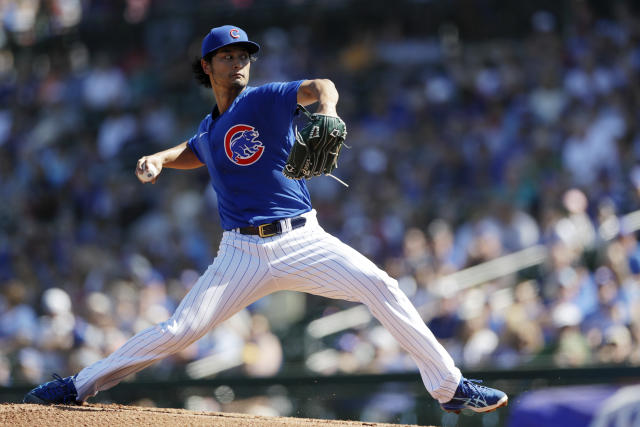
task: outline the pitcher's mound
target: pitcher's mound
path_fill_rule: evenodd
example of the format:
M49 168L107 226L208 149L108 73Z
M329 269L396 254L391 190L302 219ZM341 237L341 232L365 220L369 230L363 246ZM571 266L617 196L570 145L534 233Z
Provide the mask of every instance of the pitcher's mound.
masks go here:
M313 419L258 416L232 413L200 412L177 409L149 408L118 405L88 404L80 406L66 406L62 405L50 406L27 404L0 404L0 425L18 426L51 425L61 425L113 427L120 426L132 427L137 426L185 426L256 427L286 426L305 427L333 427L356 426L379 427L401 427L397 424L370 423Z

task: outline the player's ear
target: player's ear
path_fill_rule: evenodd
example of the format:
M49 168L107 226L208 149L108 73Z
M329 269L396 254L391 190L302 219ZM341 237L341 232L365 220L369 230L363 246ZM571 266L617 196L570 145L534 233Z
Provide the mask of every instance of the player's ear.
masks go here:
M201 60L201 65L203 70L205 74L211 74L212 72L212 64L204 59L203 57Z

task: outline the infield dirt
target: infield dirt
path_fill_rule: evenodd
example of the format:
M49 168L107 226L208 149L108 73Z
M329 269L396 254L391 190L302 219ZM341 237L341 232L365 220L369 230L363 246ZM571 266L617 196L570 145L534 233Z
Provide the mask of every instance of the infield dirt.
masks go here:
M353 426L382 427L402 427L407 425L345 421L260 416L232 413L206 412L199 412L177 409L150 408L118 405L88 404L80 406L66 406L62 405L50 406L27 404L0 404L0 426L85 426L89 427L100 426L110 427L125 426L129 427L138 426L196 426L249 427L284 426L303 427L338 427Z

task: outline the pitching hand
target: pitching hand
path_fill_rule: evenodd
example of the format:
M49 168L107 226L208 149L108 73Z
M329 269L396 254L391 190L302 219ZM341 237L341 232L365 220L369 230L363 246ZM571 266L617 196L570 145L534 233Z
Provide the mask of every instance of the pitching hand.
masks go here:
M150 183L155 184L158 176L161 172L163 167L163 163L161 159L154 155L149 156L144 156L138 160L135 171L135 174L139 180L143 183L152 182Z

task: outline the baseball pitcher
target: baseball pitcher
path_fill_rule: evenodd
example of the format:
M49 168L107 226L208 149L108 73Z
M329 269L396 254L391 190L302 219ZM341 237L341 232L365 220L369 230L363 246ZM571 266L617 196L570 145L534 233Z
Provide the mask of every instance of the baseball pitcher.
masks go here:
M139 159L136 166L136 174L142 182L155 182L164 168L187 169L206 167L218 199L218 213L224 231L216 257L168 320L135 335L111 355L66 378L59 377L32 390L24 397L24 402L44 404L81 403L101 391L113 387L129 375L187 347L222 322L260 298L278 290L290 290L363 303L415 360L426 388L445 410L458 412L463 409L486 413L507 404L507 396L501 391L479 385L479 381L465 379L450 356L427 327L396 281L358 252L326 232L318 223L305 180L330 173L337 167L339 154L347 134L346 127L336 112L339 95L333 83L325 79L272 83L254 87L248 85L251 65L260 47L236 26L226 25L212 29L202 40L201 59L193 65L197 80L213 90L216 106L201 122L193 137L177 146ZM292 125L296 114L303 114L308 122L299 130ZM310 114L304 106L317 103L316 113Z

